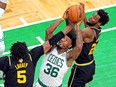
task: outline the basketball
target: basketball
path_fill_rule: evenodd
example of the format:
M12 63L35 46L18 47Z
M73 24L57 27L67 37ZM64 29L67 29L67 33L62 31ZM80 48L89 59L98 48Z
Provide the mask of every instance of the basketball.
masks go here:
M69 7L68 12L68 18L73 22L77 22L83 19L84 17L84 10L82 6L83 5L73 5Z

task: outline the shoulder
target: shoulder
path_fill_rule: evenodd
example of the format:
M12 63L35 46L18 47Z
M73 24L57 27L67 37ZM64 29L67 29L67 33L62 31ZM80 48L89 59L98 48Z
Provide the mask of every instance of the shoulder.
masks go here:
M94 38L94 34L95 34L93 29L92 29L89 27L86 28L82 30L82 35L84 42L89 43L87 42L91 42Z
M39 54L43 54L44 53L44 49L42 45L40 46L38 46L30 50L29 53L32 55Z
M41 45L39 46L38 46L30 50L30 52L31 52L35 51L33 52L38 51L40 50L41 52L43 50L43 46Z
M92 35L93 35L93 31L90 27L86 27L86 28L82 30L82 34L84 37L88 37Z

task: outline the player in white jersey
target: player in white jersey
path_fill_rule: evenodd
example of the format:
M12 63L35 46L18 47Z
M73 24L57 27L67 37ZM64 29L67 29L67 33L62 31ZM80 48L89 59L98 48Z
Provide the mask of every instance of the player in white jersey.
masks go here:
M57 48L56 46L55 48L50 51L50 52L46 54L43 60L43 61L40 71L40 75L39 80L38 80L41 85L41 82L45 83L43 84L43 85L40 86L44 86L44 84L45 84L47 86L55 86L56 87L61 85L62 84L62 80L64 76L64 75L68 69L69 68L67 64L67 59L66 58L68 51L62 53L58 53Z
M63 38L59 41L58 45L57 45L50 50L45 56L43 60L42 65L40 69L40 73L39 78L38 80L34 86L35 87L61 87L62 85L62 81L65 74L68 69L72 64L73 61L77 58L81 51L83 45L82 36L80 30L80 26L82 21L81 21L76 24L76 34L72 32L69 33ZM46 31L46 40L49 40L52 36L53 38L53 32L60 23L62 22L60 18L59 20L58 20L49 27ZM69 51L69 48L73 48L71 49Z
M0 25L0 57L2 55L5 49L4 41L3 30L2 32L2 27ZM0 19L3 15L6 7L7 0L0 0ZM0 79L3 78L3 73L4 72L0 71Z

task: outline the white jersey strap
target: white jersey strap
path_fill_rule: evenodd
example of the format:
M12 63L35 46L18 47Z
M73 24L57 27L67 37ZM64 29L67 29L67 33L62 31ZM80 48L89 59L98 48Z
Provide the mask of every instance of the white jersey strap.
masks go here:
M32 62L32 58L30 54L28 54L30 58L30 59Z

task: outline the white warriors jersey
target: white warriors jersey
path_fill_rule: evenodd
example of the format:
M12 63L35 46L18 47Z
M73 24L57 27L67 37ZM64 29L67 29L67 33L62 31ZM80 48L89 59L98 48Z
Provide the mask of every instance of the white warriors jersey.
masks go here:
M68 68L67 61L67 57L66 59L67 52L66 52L59 54L57 50L57 47L56 47L53 49L48 53L47 53L43 59L42 65L40 70L40 74L39 78L41 82L47 86L54 87L60 86L62 83L63 78L65 74L69 67Z

